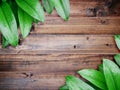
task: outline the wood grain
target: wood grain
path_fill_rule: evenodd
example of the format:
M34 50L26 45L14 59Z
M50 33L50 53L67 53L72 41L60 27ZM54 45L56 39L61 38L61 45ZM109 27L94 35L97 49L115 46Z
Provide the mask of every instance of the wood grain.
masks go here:
M60 72L61 73L51 73L45 74L33 73L33 76L29 77L26 77L26 74L23 72L3 72L5 73L0 73L0 76L4 75L5 77L7 73L8 75L9 76L3 79L1 76L0 81L1 86L0 89L3 90L20 90L18 89L25 90L34 90L32 89L37 90L57 90L60 85L61 83L61 85L64 84L64 80L65 80L64 78L66 75L67 74L75 75L74 72L71 72L67 73L69 72L64 73ZM31 72L26 73L28 74ZM57 78L54 78L55 77Z
M0 49L0 54L42 54L57 53L70 54L68 53L77 54L114 54L119 52L117 48L116 47L115 42L113 36L114 35L38 35L34 34L36 35L31 35L22 42L22 45L19 46L15 48L10 47L7 49Z
M73 54L66 54L68 55L62 54L47 54L45 55L42 54L38 55L5 55L7 56L1 55L0 60L0 71L27 71L43 73L48 73L55 72L53 73L57 72L74 71L85 68L97 68L97 65L101 63L102 58L107 58L111 59L112 54L109 56L102 54L104 55L89 55Z
M17 89L29 90L27 89L33 90L33 88L36 90L57 90L58 88L59 87L64 84L65 76L68 75L77 75L76 72L77 71L83 68L97 68L98 64L100 64L102 60L102 58L113 59L113 55L90 55L72 54L66 54L68 55L60 54L49 54L45 55L5 55L1 55L0 60L0 71L1 69L0 76L0 89L5 90L19 90Z
M15 48L14 48L10 46L5 49L1 48L1 44L0 47L0 90L58 90L59 87L65 83L65 76L68 75L74 75L79 77L77 73L75 73L79 70L87 68L92 68L97 69L98 65L102 63L102 59L105 58L112 60L114 55L119 52L115 44L114 38L114 34L120 34L120 3L117 3L114 7L110 8L106 8L105 5L105 0L70 0L71 6L71 15L69 21L66 22L60 18L57 14L55 10L53 11L52 15L49 15L45 13L46 17L46 22L42 23L35 24L34 31L31 32L29 36L25 39L20 41L20 45ZM101 16L96 14L97 15L87 15L90 13L86 12L90 9L95 9L98 8L103 11L102 12ZM0 39L1 41L1 36Z
M50 34L120 34L120 16L120 3L117 3L114 8L108 9L106 9L104 0L91 0L93 1L85 0L70 0L71 2L71 14L70 18L68 22L66 22L59 17L56 12L55 10L52 14L52 15L45 14L47 15L45 23L41 23L37 25L35 25L35 31L31 33ZM102 13L101 16L95 15L97 16L92 16L88 17L88 14L90 14L86 12L90 9L97 9L95 8L100 9L101 13Z
M104 0L90 0L92 1L86 0L70 0L71 6L71 17L78 17L76 16L86 17L87 15L86 14L86 10L90 8L96 8L98 6L102 7L106 5L105 4ZM114 8L115 9L111 9L110 12L109 16L119 16L120 15L119 8L120 7L120 3L117 3ZM58 16L58 15L55 10L52 14L52 16ZM48 14L45 15L50 16Z
M46 34L52 34L50 33L55 34L59 34L57 33L62 34L120 34L120 26L116 24L117 25L84 25L78 24L80 25L75 25L71 24L73 25L54 25L56 26L50 25L40 26L36 26L35 31L30 33L36 33L34 34L38 33L43 34L41 33Z

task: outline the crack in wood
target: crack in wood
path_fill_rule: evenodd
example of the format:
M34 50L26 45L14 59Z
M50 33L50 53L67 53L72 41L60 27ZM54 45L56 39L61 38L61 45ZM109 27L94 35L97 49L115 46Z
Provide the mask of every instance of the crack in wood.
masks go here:
M25 73L21 73L26 76L24 77L26 78L31 78L33 75L33 73L29 72Z

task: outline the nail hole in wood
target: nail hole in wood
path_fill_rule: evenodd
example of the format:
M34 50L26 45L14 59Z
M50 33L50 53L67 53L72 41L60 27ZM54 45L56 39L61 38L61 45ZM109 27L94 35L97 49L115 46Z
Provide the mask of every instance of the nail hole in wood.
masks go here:
M78 48L76 47L78 46L74 45L74 49Z
M89 40L89 37L85 38L88 40Z
M112 45L110 44L106 44L107 47L112 47Z

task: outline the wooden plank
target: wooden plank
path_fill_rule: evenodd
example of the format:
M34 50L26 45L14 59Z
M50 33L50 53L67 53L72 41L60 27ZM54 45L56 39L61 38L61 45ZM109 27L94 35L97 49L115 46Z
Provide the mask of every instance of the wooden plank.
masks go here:
M108 58L112 59L112 56L114 55L88 55L72 54L47 54L45 55L1 55L0 58L0 71L29 71L33 72L48 73L55 72L53 73L59 72L74 71L85 68L97 68L98 64L100 64L103 57L104 58Z
M111 16L107 17L79 17L81 16L75 17L70 17L69 21L65 21L56 16L57 17L48 16L50 17L46 17L46 19L44 23L45 24L40 23L36 24L36 28L38 25L38 28L40 24L41 26L50 25L61 25L59 26L64 25L113 25L117 26L120 25L120 17L119 16L117 17L109 17Z
M74 16L83 16L81 17L85 16L83 17L87 16L86 13L86 9L87 11L90 7L91 8L93 9L97 7L101 8L105 8L105 1L103 0L91 0L93 1L85 0L84 1L82 0L78 1L80 0L70 0L71 8L71 17ZM114 8L109 11L106 9L109 14L110 11L110 16L120 16L119 7L120 7L120 3L116 3L115 7L112 7ZM58 16L58 15L55 10L51 15L54 16ZM47 13L46 16L49 16Z
M114 41L113 35L42 35L32 34L21 43L23 44L15 48L10 47L6 49L0 49L0 54L43 54L56 53L71 54L69 53L80 54L112 54L117 53L119 52Z
M59 86L64 84L64 82L66 74L69 74L74 75L74 72L70 73L63 73L65 72L61 73L63 72L58 73L54 73L42 74L37 73L35 74L34 72L33 76L29 77L27 76L26 78L26 73L25 75L23 71L23 73L21 72L5 72L3 73L4 72L0 73L0 77L4 75L5 76L10 76L5 78L0 78L0 89L3 90L19 90L17 89L22 90L58 90ZM57 78L54 78L55 77Z
M68 55L60 54L50 54L48 55L1 55L0 58L0 80L0 89L3 90L15 90L19 89L26 90L30 89L31 90L58 90L59 87L64 84L66 74L67 75L72 75L79 76L76 74L76 70L77 71L84 68L97 68L97 67L101 62L102 58L113 59L113 55L90 55L72 54L66 54Z
M116 34L120 34L120 26L115 27L117 26L105 26L95 25L97 26L93 25L56 25L54 26L48 25L44 26L40 26L35 28L37 29L33 32L32 33L38 34L36 33L45 34L59 34L57 33L62 34L112 34L112 35Z
M119 28L120 22L120 17L103 17L105 18L101 17L103 18L97 17L71 17L69 21L67 22L65 22L57 17L48 17L45 23L43 24L45 25L37 24L35 26L35 30L30 33L38 33L36 34L41 33L39 34L44 33L50 34L51 33L56 34L60 33L59 34L65 33L70 34L120 34L120 26Z
M84 1L77 1L77 2L73 0L69 0L72 2L70 2L71 10L71 16L76 15L81 15L81 16L85 15L85 11L84 13L85 10L83 10L91 7L95 7L96 6L98 2L94 1L92 2L88 1L82 2ZM52 14L54 16L58 15L57 14L55 10ZM48 15L47 13L46 15Z
M37 25L35 25L35 31L31 33L50 34L68 34L120 34L120 26L119 28L120 22L119 23L120 16L119 18L120 14L119 10L120 6L120 3L116 4L112 9L106 9L105 4L104 6L105 1L103 1L99 2L99 0L95 1L96 0L92 0L91 2L87 0L83 1L84 0L77 1L79 0L71 0L71 13L70 20L68 22L64 22L57 14L55 10L51 16L47 14L45 15L48 16L45 23L41 23ZM94 8L98 7L102 13L107 13L101 17L97 15L96 16L88 17L87 12L89 8L96 9Z

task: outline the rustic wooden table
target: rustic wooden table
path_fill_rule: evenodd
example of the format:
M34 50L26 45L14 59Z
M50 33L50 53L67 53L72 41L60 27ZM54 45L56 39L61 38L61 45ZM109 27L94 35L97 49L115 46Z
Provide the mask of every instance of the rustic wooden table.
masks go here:
M115 34L120 34L120 3L116 4L115 6L108 10L104 5L104 0L70 0L71 4L71 16L69 21L65 22L61 19L58 16L55 11L54 11L52 15L47 15L46 13L46 21L43 26L43 24L35 25L35 30L31 32L31 34L23 41L20 43L22 44L15 48L10 47L6 49L4 49L0 48L0 90L58 90L59 87L64 84L65 80L66 79L64 79L67 74L76 75L76 71L85 68L97 68L97 65L101 63L103 57L104 58L112 59L113 55L119 52L115 44L113 36Z

